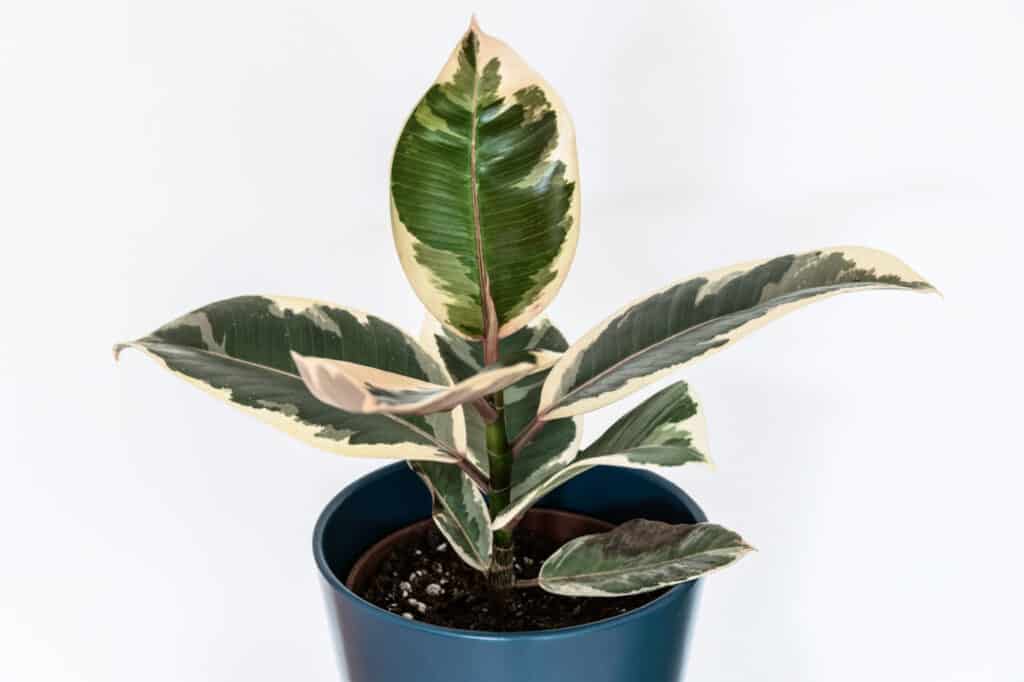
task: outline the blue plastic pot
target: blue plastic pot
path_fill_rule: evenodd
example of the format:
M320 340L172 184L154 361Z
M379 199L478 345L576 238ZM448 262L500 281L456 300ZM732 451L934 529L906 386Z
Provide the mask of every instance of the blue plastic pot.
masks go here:
M563 629L513 633L487 633L450 629L405 619L364 601L344 585L348 572L364 552L389 534L430 516L430 496L416 475L403 463L395 463L361 478L339 493L321 514L314 533L314 553L322 578L329 619L343 681L358 682L678 682L683 679L687 649L701 587L700 580L680 585L639 609L595 623ZM638 470L597 466L545 497L538 505L583 514L617 524L637 517L676 523L705 522L703 511L682 490L663 478Z

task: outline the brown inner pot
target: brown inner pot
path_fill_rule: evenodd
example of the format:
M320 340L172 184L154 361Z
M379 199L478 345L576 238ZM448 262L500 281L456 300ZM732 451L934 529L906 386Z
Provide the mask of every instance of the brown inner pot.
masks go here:
M606 532L614 527L612 523L579 514L553 509L531 509L520 521L520 527L547 538L560 545L573 539L585 535ZM394 532L379 541L363 554L352 568L345 582L345 586L357 594L362 594L375 575L380 564L388 555L393 547L408 536L423 532L426 527L433 523L432 519L426 519Z

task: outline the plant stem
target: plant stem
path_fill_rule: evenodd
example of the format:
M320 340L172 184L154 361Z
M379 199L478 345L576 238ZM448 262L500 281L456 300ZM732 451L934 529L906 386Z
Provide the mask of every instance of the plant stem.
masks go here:
M489 461L491 491L487 501L492 518L509 506L511 499L512 454L509 446L505 423L503 391L492 396L493 405L498 417L486 426L486 437ZM494 555L489 578L491 586L498 590L506 590L512 587L514 581L513 566L514 547L511 530L498 530L493 535Z

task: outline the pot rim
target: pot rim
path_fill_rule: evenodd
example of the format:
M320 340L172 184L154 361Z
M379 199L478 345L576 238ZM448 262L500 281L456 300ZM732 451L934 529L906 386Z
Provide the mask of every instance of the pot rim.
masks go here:
M413 522L390 533L379 540L362 554L353 565L343 582L348 589L355 592L353 577L363 568L373 554L380 549L394 544L397 539L420 528L433 525L433 517L428 517ZM525 512L524 519L537 515L543 516L548 515L571 519L577 521L588 522L599 529L591 532L607 532L614 528L613 524L591 516L548 507L533 507Z
M664 594L642 606L622 614L585 624L544 630L505 632L469 630L440 626L404 618L379 607L361 598L345 585L345 580L339 578L328 565L323 550L323 537L328 520L354 493L393 473L404 462L397 462L380 468L360 477L342 489L328 504L320 514L313 532L313 553L320 574L333 591L372 616L398 627L409 628L437 636L490 641L519 640L523 639L542 640L571 638L583 632L593 632L617 627L642 617L649 612L666 607L671 599L676 598L701 583L702 579L685 582L674 587ZM632 468L629 473L637 475L676 498L684 505L697 522L706 522L707 518L703 511L691 497L671 481L648 471Z

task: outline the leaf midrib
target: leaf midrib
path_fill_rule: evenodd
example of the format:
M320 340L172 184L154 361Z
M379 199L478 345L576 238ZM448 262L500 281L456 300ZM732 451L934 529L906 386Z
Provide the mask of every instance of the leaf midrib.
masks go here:
M480 289L481 327L485 356L491 346L496 352L497 340L497 317L490 291L489 275L483 248L482 225L480 215L477 165L479 84L480 78L478 67L480 60L480 43L477 39L477 51L473 67L473 87L471 99L470 124L470 188L472 205L476 263L478 270L478 280ZM497 358L490 358L493 362Z
M759 309L766 313L783 297L779 296L746 309L727 314L714 317L665 337L626 356L566 393L550 406L544 409L539 416L546 415L565 403L566 399L571 396L605 377L610 373L634 359L660 346L711 324L716 321ZM901 288L900 286L874 282L868 283L851 283L835 284L803 290L799 293L816 292L809 297L825 292L840 291L845 288ZM614 319L617 320L628 311L644 302L651 297L647 297L630 305L615 315ZM603 334L604 330L594 338L592 343L597 341Z

